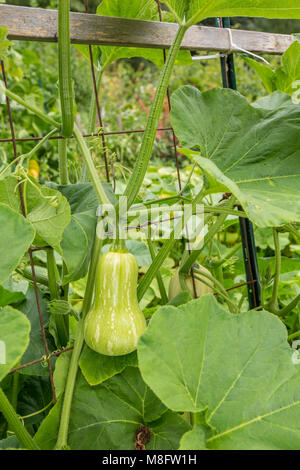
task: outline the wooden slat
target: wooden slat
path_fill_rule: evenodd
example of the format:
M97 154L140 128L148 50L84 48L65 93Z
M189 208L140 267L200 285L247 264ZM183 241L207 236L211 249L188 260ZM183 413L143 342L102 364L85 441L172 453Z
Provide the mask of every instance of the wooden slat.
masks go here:
M176 34L177 24L124 19L80 13L70 13L70 31L72 43L155 48L169 48ZM0 4L0 26L8 27L8 38L16 40L51 42L57 42L57 11ZM282 54L294 40L293 36L250 31L232 30L233 42L241 48L257 53ZM183 49L227 52L231 46L227 30L209 27L194 26L188 30L182 45Z

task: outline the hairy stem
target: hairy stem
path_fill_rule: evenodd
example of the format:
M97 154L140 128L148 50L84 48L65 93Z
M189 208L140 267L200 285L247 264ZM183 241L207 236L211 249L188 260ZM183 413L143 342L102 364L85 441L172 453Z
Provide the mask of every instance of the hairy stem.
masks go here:
M158 269L156 276L156 277L160 293L161 297L162 300L164 304L168 303L168 297L165 288L162 278L161 274ZM151 239L148 239L147 242L151 257L151 258L153 262L156 256L156 251L152 242Z
M70 0L58 0L58 56L59 78L59 85L62 120L62 135L65 137L72 137L74 120L73 105L73 88L72 90L70 47L69 14L70 4Z
M159 118L162 108L170 78L175 62L178 53L184 36L187 29L186 25L181 25L178 29L177 34L168 54L166 62L161 74L159 83L150 112L139 153L136 162L134 169L126 188L124 195L128 198L127 202L128 208L132 205L138 193L143 182L150 158L155 137Z
M58 140L58 144L59 164L59 168L60 184L62 185L66 185L69 183L68 174L67 153L67 139L63 138Z
M0 386L0 409L4 416L8 424L10 429L13 431L20 442L25 449L34 450L39 450L39 448L30 435L19 419L13 407L7 398Z
M74 123L74 134L83 156L85 163L87 167L93 184L100 203L101 204L111 204L107 196L100 180L98 174L94 165L93 160L91 154L81 133L77 125Z

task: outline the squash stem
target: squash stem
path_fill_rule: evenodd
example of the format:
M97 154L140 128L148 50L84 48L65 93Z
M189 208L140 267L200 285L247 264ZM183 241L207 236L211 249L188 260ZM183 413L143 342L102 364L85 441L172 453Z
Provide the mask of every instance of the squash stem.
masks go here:
M83 303L82 314L77 326L76 336L66 383L60 422L58 437L55 449L60 450L66 448L68 439L68 434L70 415L74 389L78 368L78 362L84 342L84 320L91 306L93 296L95 275L102 246L102 239L96 231L92 252L91 260Z
M60 98L62 118L62 135L65 137L72 137L74 120L73 105L73 94L71 74L71 60L70 56L71 52L69 24L69 18L70 0L58 0L58 55L59 77L59 82Z
M63 138L58 140L58 144L59 162L59 168L60 184L63 185L68 185L69 181L68 175L67 154L67 139Z
M8 424L10 429L14 432L16 436L24 448L30 450L39 450L39 448L21 422L13 407L7 398L0 386L0 409L4 416Z
M88 134L93 134L95 131L96 116L97 108L95 93L93 93L92 96L90 104L90 109L88 127ZM85 182L89 181L88 173L88 169L86 164L84 161L81 170L80 180L81 182ZM103 73L102 69L99 69L96 75L96 86L98 95L99 95L102 77L102 73Z
M167 304L168 302L168 297L166 291L161 274L159 270L158 270L156 274L156 277L160 293L163 304ZM151 257L151 258L153 262L156 256L156 251L153 244L151 239L148 239L147 242Z
M187 25L180 25L173 43L169 51L168 56L160 77L159 83L150 112L139 153L136 162L133 172L128 183L124 194L127 198L128 210L133 203L138 193L143 182L150 158L155 137L159 118L163 105L172 71L184 36L187 29Z
M47 249L47 262L48 278L51 300L59 299L60 297L56 280L56 265L54 255L54 249ZM67 345L69 338L69 332L63 315L58 314L53 316L54 318L59 342L58 347L63 347Z
M76 139L83 156L90 175L90 177L99 200L100 204L106 204L111 205L111 204L107 196L100 180L98 174L94 165L93 160L91 154L81 133L81 132L75 122L74 127L74 135Z

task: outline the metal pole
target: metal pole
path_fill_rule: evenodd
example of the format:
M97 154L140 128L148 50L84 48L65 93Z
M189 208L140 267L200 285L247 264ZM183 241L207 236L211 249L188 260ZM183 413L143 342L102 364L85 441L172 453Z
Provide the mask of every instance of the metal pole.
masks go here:
M254 237L253 226L250 220L243 218L239 218L243 250L243 254L247 281L249 282L248 287L248 297L250 309L251 309L261 306L261 290L257 260L255 242ZM223 83L223 88L230 88L237 91L235 68L233 53L220 58ZM217 26L221 28L230 28L230 18L217 18L216 21Z

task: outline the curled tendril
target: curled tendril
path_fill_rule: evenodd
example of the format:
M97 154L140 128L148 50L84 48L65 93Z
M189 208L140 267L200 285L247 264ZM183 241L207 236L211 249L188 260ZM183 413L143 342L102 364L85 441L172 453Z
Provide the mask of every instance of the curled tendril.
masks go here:
M32 185L43 199L47 199L52 207L56 209L59 203L57 195L49 196L51 195L44 195L38 184L33 180L33 178L28 175L28 169L23 167L19 164L16 168L13 174L18 178L18 181L14 189L14 193L16 193L18 186L26 182L27 182Z

